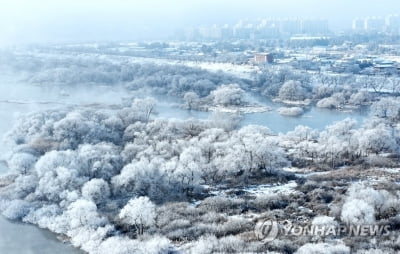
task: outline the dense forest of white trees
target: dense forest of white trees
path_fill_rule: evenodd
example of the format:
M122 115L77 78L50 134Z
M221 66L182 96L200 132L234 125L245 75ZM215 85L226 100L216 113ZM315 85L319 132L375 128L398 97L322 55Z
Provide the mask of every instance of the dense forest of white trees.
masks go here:
M286 134L275 135L268 128L259 126L248 126L237 129L225 125L217 127L216 122L193 120L184 121L151 119L152 99L135 99L130 107L95 109L73 108L62 111L49 111L34 113L22 118L8 135L8 141L15 145L8 166L16 173L11 175L12 183L1 191L1 209L6 217L32 223L70 237L73 244L93 253L106 250L110 253L126 253L120 249L110 250L110 244L116 241L128 249L140 240L140 247L157 242L157 250L174 248L170 241L187 237L187 231L178 232L177 228L190 226L190 222L183 217L171 224L166 223L173 214L163 214L163 209L194 209L190 214L204 218L206 225L208 220L219 220L217 215L190 207L189 202L201 200L201 207L207 207L207 203L214 202L212 210L222 205L228 209L234 209L236 201L212 200L207 186L231 186L253 184L261 182L275 183L297 178L281 169L292 164L335 168L342 165L360 165L389 166L394 162L391 155L398 155L400 144L400 127L391 111L397 109L393 99L383 99L375 104L372 114L377 116L359 127L350 119L335 123L320 131L301 126ZM398 209L398 198L387 192L377 192L369 187L360 193L358 187L352 187L338 216L343 222L351 222L355 220L374 221L377 212L382 213L389 209ZM203 234L214 232L216 236L237 234L248 230L252 223L243 218L237 219L227 216L220 228L201 230L199 225L191 237L200 241L192 248L202 248ZM227 243L215 243L215 249L226 245L235 238L213 239ZM370 196L377 200L364 200L363 196ZM245 248L260 248L242 243Z

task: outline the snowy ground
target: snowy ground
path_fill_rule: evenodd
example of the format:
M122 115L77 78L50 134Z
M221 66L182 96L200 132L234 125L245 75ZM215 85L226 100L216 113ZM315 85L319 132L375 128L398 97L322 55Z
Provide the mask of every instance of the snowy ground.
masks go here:
M288 195L296 192L295 189L297 187L297 183L294 181L290 181L285 184L280 184L272 185L268 184L256 185L251 185L244 187L233 188L223 189L211 189L210 192L213 196L226 197L249 196L255 196L253 197L262 196L267 196L273 194L283 194Z
M123 56L107 55L95 53L85 53L79 55L81 56L96 57L100 59L109 60L113 62L120 63L123 61L127 61L131 63L146 63L159 64L180 65L184 65L190 67L198 67L202 69L214 72L222 71L226 73L234 75L241 78L251 79L254 73L260 71L260 67L248 64L240 64L242 65L227 63L208 62L194 61L186 61L169 59L157 58L136 57L128 56ZM70 57L68 54L64 55L55 53L35 53L36 56L43 57L51 58Z
M214 106L208 107L208 110L214 112L233 113L242 113L246 114L253 113L260 113L269 111L273 110L269 107L263 106L257 106L253 105L255 106L243 106L239 107L231 106L227 107L221 106Z

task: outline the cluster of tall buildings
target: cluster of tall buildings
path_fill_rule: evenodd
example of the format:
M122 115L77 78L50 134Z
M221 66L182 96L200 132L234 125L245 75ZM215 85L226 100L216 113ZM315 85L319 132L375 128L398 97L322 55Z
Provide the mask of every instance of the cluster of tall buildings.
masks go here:
M241 20L234 25L217 25L197 27L186 29L183 37L188 40L208 39L212 40L231 39L258 39L281 38L287 38L298 35L307 36L325 36L330 34L329 22L325 19L286 18L285 19L267 18L269 19L247 20ZM383 32L400 35L400 15L390 15L386 17L375 17L357 18L353 20L352 28L354 32L358 33Z
M329 33L329 25L327 20L321 19L264 19L255 21L241 20L233 26L227 25L220 26L216 25L206 27L190 28L185 31L185 36L187 40L200 39L215 39L213 40L234 38L241 39L254 39L273 38L289 36L300 34L311 35L325 35Z
M354 19L352 27L355 32L388 32L398 34L400 33L400 16L398 15L389 15L391 16L383 17L376 17L358 18Z

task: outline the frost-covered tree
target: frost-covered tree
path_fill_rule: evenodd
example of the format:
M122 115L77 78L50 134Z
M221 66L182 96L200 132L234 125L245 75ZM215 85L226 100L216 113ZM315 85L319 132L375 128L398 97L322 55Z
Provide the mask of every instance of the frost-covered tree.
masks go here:
M244 103L244 91L236 84L231 84L229 85L223 85L217 88L216 90L212 91L211 96L212 94L214 104L219 105L229 106L230 105L240 105Z
M84 184L82 188L82 195L85 199L93 201L96 205L104 204L109 197L110 195L110 189L108 183L102 179L92 179Z
M188 194L193 190L194 186L198 184L200 180L201 176L201 172L204 164L205 164L205 160L200 149L196 147L186 147L179 156L179 160L177 168L174 173L180 181L183 186L186 186L186 191Z
M180 187L174 179L173 177L174 167L169 171L166 169L168 164L173 164L173 158L168 163L161 160L156 160L150 161L142 157L140 161L134 160L123 168L120 174L116 175L112 180L113 193L123 196L147 196L152 200L156 202L160 202L171 199L169 198L179 196L178 192L181 192Z
M79 199L69 205L65 213L65 214L69 220L69 224L71 230L88 227L91 228L95 228L103 226L107 223L107 219L99 215L96 204L92 201L87 200L83 199Z
M32 154L24 153L17 153L12 155L11 159L9 160L8 165L9 166L11 170L15 170L20 173L25 175L29 172L28 171L32 170L34 165L37 160L37 157L33 156Z
M119 217L121 220L129 225L135 226L137 234L142 235L144 232L145 228L153 226L155 222L156 213L155 206L147 197L141 197L132 199L120 210Z
M337 92L339 93L334 93L332 96L319 100L316 105L321 108L339 108L343 106L345 102L345 96L341 93Z
M145 98L143 99L135 99L132 104L132 110L137 113L140 117L140 119L141 119L147 122L150 118L151 115L154 111L156 103L155 99L151 98Z
M54 124L53 136L56 140L60 142L60 147L64 149L74 148L78 146L78 144L83 143L83 139L90 131L90 127L88 123L85 119L80 112L73 111L67 114L66 117L55 123Z
M360 224L371 224L375 222L376 214L381 212L386 203L392 202L389 194L385 192L379 191L376 190L363 184L356 183L351 185L347 192L347 196L344 204L342 210L341 217L342 221L347 223Z
M351 185L347 192L346 203L351 203L355 200L361 200L374 209L374 213L376 218L380 217L381 218L387 216L388 214L392 214L399 210L399 206L400 202L396 194L393 194L385 190L377 190L365 184L361 183L356 183Z
M240 115L226 113L218 112L213 112L210 117L209 119L211 123L211 127L223 129L227 131L231 131L235 129L239 124L241 119Z
M374 207L370 205L366 202L364 200L356 199L351 199L346 202L343 206L341 214L341 220L346 223L351 224L372 224L375 222Z
M107 181L121 170L122 166L122 159L120 155L120 148L112 143L102 143L104 142L93 145L87 144L80 145L77 151L78 155L78 159L80 163L80 167L82 168L82 174L90 178L102 178Z
M279 114L280 114L284 116L299 116L303 114L304 112L304 110L300 107L282 107L278 109Z
M283 84L279 91L279 98L286 100L294 101L295 100L305 100L307 91L303 88L302 84L298 81L289 80Z
M81 167L75 151L67 150L69 151L52 151L47 153L39 159L35 165L35 172L39 178L35 193L38 198L42 198L55 202L63 200L69 191L73 191L81 188L85 180L84 174L85 172L81 170Z
M350 104L357 105L362 105L370 102L371 98L371 96L369 92L364 90L362 90L355 93L353 93L350 97L348 101Z
M185 103L185 108L189 110L193 109L197 107L199 103L199 96L194 92L188 92L186 93L185 93L183 98Z
M392 152L396 150L397 146L392 135L392 131L383 125L379 125L375 128L369 129L364 130L359 138L359 145L361 150L366 154L373 153L378 154L384 152Z
M319 139L319 142L322 146L321 154L324 153L325 159L326 161L330 160L333 167L335 166L335 161L343 160L350 158L351 153L358 147L354 147L354 143L353 136L355 132L357 122L353 119L348 118L341 121L336 122L326 127L325 131L321 132Z
M398 98L394 98L388 97L390 98L382 98L378 101L372 104L371 109L371 114L378 117L387 119L391 121L398 121L400 118L400 102Z
M19 220L21 219L29 213L30 209L33 209L32 204L24 200L15 199L7 203L7 205L2 214L7 218L11 220Z
M330 86L325 84L320 84L322 85L317 85L313 87L312 94L313 92L313 97L316 99L321 99L329 97L334 93L334 89Z

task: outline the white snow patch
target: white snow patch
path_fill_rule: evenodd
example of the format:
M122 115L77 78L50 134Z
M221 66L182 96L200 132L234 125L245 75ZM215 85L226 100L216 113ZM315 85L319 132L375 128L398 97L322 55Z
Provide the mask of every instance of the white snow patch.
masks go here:
M294 181L289 181L288 183L280 185L271 185L267 184L257 185L251 185L246 187L240 188L234 188L222 189L210 190L210 194L217 196L221 196L226 197L246 195L256 196L262 196L276 194L282 194L287 195L291 194L296 193L296 190L293 190L297 187L297 183Z
M390 173L400 173L400 168L383 168L380 170Z

